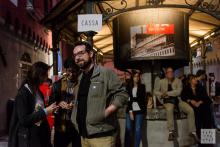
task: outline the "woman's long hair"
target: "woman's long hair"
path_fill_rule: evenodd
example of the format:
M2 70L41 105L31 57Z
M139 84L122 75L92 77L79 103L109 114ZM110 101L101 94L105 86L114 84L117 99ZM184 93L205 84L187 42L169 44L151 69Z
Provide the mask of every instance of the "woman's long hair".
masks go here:
M188 85L185 85L191 87L191 83L192 79L196 78L197 76L193 74L189 74L187 77L187 81L186 84Z
M135 75L138 74L139 74L139 80L137 86L138 84L138 88L141 83L140 74L141 74L140 71L136 70L132 70L131 75L131 77L128 83L128 87L132 89L134 86L134 80L133 80Z
M45 81L48 75L48 71L50 68L51 67L47 64L43 62L39 61L39 62L34 63L29 70L27 74L27 76L24 83L28 83L30 87L31 85L32 89L34 87L36 88Z

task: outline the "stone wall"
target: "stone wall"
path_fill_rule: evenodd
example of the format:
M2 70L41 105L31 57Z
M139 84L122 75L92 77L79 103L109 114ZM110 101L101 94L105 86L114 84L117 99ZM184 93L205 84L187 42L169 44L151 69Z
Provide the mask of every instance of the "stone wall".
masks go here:
M213 46L212 50L207 52L206 57L206 73L208 74L210 73L214 73L216 77L216 80L219 81L220 81L220 36L217 37L212 39L211 38L212 48ZM194 74L200 69L204 68L203 67L201 63L201 58L199 57L195 58L194 57L193 72Z
M49 58L48 53L44 53L46 52L41 50L34 51L34 47L33 45L23 41L17 37L13 36L13 34L9 33L6 31L0 28L0 45L2 49L4 57L5 57L7 65L5 66L3 65L1 57L0 58L0 121L0 135L5 134L6 132L6 124L7 114L6 109L7 101L12 98L14 98L17 92L17 88L18 88L21 82L20 71L20 61L21 57L24 53L28 53L30 55L32 63L36 61L42 61L50 64L52 63L49 63Z

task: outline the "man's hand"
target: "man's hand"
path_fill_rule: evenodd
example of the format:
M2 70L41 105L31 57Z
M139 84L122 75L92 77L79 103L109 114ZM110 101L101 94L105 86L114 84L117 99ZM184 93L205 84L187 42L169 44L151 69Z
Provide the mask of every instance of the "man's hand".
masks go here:
M198 101L198 102L194 100L191 100L190 103L195 107L199 107L203 102L202 101Z
M68 106L68 108L69 110L73 108L74 104L73 106L73 103L69 103Z
M106 118L112 114L117 110L117 107L113 105L111 105L105 109L105 118Z
M134 115L132 111L129 111L129 115L131 120L133 121L134 119Z
M55 104L57 103L54 103L52 104L47 107L46 108L46 112L47 114L51 114L59 108L60 107Z
M167 98L168 97L167 92L163 92L161 96L161 98Z
M203 105L203 101L199 100L201 101L197 102L197 107L199 107L202 103Z
M63 109L68 109L68 105L65 101L61 101L58 105Z
M190 103L195 107L197 107L197 102L195 100L191 100Z

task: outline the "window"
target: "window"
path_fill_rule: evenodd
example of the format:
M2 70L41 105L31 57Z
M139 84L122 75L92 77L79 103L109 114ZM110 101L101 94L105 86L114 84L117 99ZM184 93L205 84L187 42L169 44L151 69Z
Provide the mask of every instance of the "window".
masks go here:
M22 81L26 78L28 70L29 70L32 64L31 63L31 58L29 54L28 53L24 53L21 58L20 61L20 69L21 81Z
M33 11L34 9L34 0L27 0L26 10L27 9L29 11Z
M9 0L17 7L18 5L18 0Z

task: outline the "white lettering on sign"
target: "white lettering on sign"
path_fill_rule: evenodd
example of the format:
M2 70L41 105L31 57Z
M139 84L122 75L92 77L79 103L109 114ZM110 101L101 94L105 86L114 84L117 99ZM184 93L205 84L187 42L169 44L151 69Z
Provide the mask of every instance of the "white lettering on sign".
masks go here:
M101 31L102 25L102 15L100 14L86 14L84 15L78 15L78 32L94 31L96 32Z

